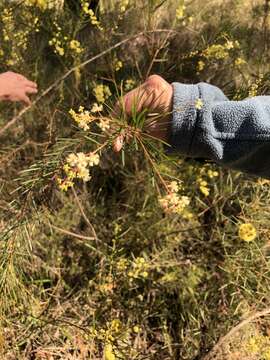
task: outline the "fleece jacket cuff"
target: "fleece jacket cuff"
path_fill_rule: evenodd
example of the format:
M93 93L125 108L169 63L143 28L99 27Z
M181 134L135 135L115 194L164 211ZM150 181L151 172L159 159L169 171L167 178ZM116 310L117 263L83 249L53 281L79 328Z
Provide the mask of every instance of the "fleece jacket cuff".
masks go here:
M196 128L197 114L196 103L200 97L200 94L198 85L190 85L178 83L172 83L173 89L173 109L170 133L170 137L169 141L170 147L166 149L169 154L180 153L188 156L190 152L192 144L193 139L195 135Z

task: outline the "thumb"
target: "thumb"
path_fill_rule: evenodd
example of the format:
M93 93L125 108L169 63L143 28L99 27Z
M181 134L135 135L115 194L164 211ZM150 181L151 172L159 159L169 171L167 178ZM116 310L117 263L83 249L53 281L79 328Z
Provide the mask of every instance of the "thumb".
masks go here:
M24 103L28 106L32 105L31 104L31 101L29 97L25 94L22 94L19 99L19 101L25 102Z

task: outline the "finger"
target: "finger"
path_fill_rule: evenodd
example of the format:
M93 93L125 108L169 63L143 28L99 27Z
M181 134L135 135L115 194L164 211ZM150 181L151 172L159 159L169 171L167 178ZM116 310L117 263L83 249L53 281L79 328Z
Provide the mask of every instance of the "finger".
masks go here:
M34 88L37 88L37 83L33 82L29 80L26 81L27 86Z
M124 111L127 116L132 116L133 112L133 111L138 112L140 112L147 106L149 93L148 92L146 87L142 85L142 86L139 87L131 91L124 96L121 103L123 111Z
M21 101L25 103L25 104L29 106L31 105L31 101L29 97L25 94L23 95L21 95L19 99L19 101Z
M28 81L28 79L24 76L20 74L16 73L14 73L16 77L17 80L24 81Z
M121 116L124 113L127 117L132 116L133 111L140 112L146 108L150 108L154 107L155 94L155 90L151 85L150 87L148 82L145 83L138 87L132 90L118 100L114 107L113 114L117 117Z
M30 87L26 87L25 92L28 94L34 94L38 93L38 89L36 88Z
M24 84L30 87L35 87L36 89L37 85L35 82L34 82L30 80L29 80L24 76L20 74L16 74L16 78L21 81L23 81Z

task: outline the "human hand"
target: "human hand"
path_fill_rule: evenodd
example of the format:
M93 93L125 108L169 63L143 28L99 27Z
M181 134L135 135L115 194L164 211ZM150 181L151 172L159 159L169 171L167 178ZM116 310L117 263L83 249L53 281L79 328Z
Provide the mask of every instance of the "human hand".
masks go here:
M23 102L27 105L31 104L30 97L29 99L28 94L35 94L38 92L37 88L37 84L29 80L22 75L9 71L4 73L0 74L0 100L7 101L19 101Z
M129 92L124 96L121 104L117 103L116 108L116 113L122 112L129 117L132 115L132 109L135 104L137 113L147 109L150 121L146 121L144 129L145 132L152 136L165 142L168 142L169 136L173 97L173 86L158 75L152 75L140 86Z

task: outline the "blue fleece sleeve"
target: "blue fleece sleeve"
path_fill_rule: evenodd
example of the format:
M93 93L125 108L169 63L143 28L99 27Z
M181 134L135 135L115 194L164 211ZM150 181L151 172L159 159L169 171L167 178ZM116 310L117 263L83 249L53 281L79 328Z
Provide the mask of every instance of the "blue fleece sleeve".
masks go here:
M169 153L179 153L191 157L202 157L206 159L212 160L224 166L266 178L270 178L270 96L260 96L239 101L229 101L222 91L216 87L205 83L200 83L196 85L189 85L178 83L173 83L174 92L172 125L170 143L171 147Z

